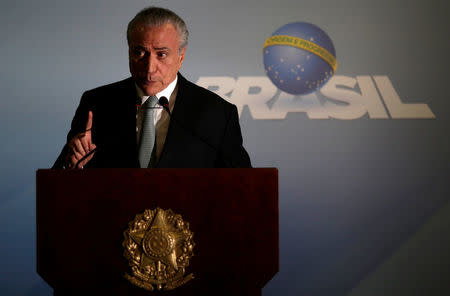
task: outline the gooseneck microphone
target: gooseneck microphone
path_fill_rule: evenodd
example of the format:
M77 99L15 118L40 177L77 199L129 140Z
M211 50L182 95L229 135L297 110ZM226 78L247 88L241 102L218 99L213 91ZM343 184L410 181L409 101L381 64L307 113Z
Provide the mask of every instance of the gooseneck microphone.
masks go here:
M163 109L167 111L169 115L169 117L172 117L169 107L169 103L167 98L164 96L163 96L159 98L158 103L160 105L164 108Z

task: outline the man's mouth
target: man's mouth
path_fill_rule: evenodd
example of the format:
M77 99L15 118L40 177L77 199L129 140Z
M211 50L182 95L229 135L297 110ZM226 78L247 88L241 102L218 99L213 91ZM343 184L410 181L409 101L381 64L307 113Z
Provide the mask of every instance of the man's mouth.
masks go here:
M159 81L155 79L142 78L141 80L143 84L153 84Z
M153 80L143 79L141 79L141 83L145 85L151 85L157 82L158 81Z

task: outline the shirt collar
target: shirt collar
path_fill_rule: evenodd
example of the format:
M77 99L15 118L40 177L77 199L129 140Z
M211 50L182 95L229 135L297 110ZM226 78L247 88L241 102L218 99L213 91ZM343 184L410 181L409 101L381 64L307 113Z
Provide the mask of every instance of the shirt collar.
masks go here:
M160 92L155 95L158 99L164 96L165 97L170 101L171 100L171 96L177 84L178 76L178 74L173 81L164 89ZM138 97L141 99L141 104L142 104L146 103L144 102L150 97L144 94L144 93L136 83L135 84L135 85Z

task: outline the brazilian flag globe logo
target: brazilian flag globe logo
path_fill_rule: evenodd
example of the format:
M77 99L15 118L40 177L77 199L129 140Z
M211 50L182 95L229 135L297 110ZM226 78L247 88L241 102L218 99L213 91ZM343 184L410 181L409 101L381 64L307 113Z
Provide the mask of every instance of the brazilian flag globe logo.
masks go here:
M324 85L336 72L337 68L337 63L334 45L328 35L318 27L312 24L304 22L297 22L284 25L273 33L270 37L266 39L263 49L263 55L265 71L270 80L281 90L287 93L297 95L305 95L314 92Z

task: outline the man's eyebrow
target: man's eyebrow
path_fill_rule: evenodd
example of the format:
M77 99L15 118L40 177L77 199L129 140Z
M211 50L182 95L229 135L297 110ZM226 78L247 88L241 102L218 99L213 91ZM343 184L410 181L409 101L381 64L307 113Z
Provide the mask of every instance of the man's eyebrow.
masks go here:
M165 50L170 51L170 48L166 47L155 47L154 50Z

